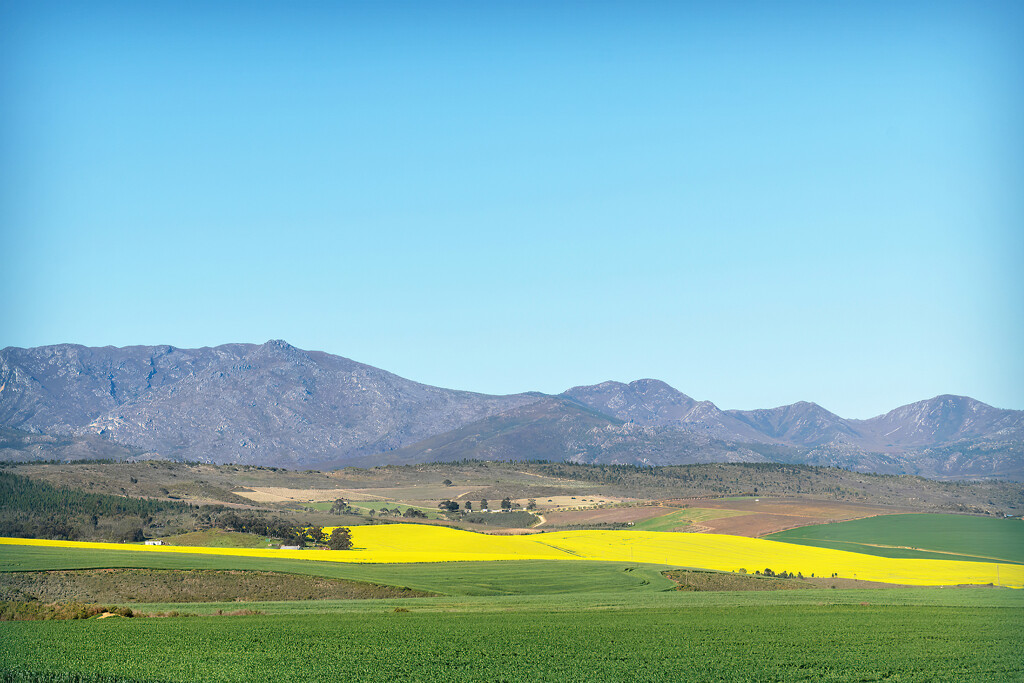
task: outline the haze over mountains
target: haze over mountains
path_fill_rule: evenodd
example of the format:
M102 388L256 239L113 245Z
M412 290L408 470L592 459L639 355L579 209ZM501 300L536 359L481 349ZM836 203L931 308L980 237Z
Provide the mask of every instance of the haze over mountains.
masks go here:
M132 458L153 457L289 467L322 467L455 460L466 458L568 460L587 463L660 464L736 461L835 465L862 471L948 478L1004 477L1024 480L1024 411L997 409L970 398L946 395L908 405L868 420L844 419L811 402L752 411L722 410L710 402L696 400L653 378L576 387L556 396L535 393L495 396L423 385L339 356L295 348L280 340L260 345L234 344L198 349L159 347L92 348L68 344L24 349L10 347L0 351L0 458L9 460L94 457Z

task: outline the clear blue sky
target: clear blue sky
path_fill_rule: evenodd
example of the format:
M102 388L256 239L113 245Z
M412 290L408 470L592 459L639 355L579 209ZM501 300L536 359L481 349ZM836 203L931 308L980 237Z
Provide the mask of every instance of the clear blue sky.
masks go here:
M1024 2L516 2L56 3L12 0L0 4L0 347L74 342L89 345L171 344L182 347L283 338L297 346L341 354L426 383L493 393L563 390L573 385L653 376L724 408L755 408L811 399L846 417L867 417L938 393L964 393L1001 407L1024 409Z

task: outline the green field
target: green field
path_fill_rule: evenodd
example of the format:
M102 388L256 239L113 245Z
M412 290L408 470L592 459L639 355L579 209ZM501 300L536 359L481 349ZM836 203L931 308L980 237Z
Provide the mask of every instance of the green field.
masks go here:
M296 615L364 613L380 614L402 608L418 613L440 612L477 613L527 612L553 613L557 612L578 613L664 609L696 609L731 607L872 605L876 606L994 608L1024 609L1024 591L971 587L953 589L945 588L848 589L844 590L814 589L787 591L711 591L707 592L663 591L615 591L591 593L466 596L443 596L439 597L248 602L233 601L196 603L162 602L145 603L137 602L126 603L144 613L163 612L174 609L200 615L212 615L218 610L251 609L267 614Z
M280 540L263 537L254 534L233 532L215 529L191 532L161 538L169 545L199 547L240 548L274 548L280 546Z
M884 515L851 521L801 527L769 535L764 538L792 543L851 551L886 557L921 557L939 559L986 561L996 560L1024 565L1024 523L1019 519L1007 519L948 514L899 514Z
M320 576L404 587L453 595L501 595L588 592L670 590L675 585L659 573L666 567L609 562L525 561L411 564L357 564L174 553L155 553L19 546L0 546L0 571L35 571L67 569L127 568L178 569L204 569L272 571Z
M465 608L450 600L444 608L396 613L391 603L362 603L349 612L308 614L0 623L0 671L57 671L171 681L318 681L322 680L453 681L724 681L740 680L807 681L908 681L1021 680L1024 670L1019 647L1024 638L1024 610L1020 602L1002 607L959 607L829 603L826 591L793 591L790 595L817 594L818 604L773 603L763 598L743 605L714 605L681 593L645 595L641 604L606 606L604 597L564 596L551 605L521 598L471 598ZM932 594L1017 595L1010 591L936 591Z
M684 529L694 522L699 522L714 519L749 514L749 512L717 509L688 508L668 513L664 515L643 520L637 521L631 528L635 530L671 532L676 529Z
M445 594L438 597L257 602L130 603L135 613L154 614L176 611L193 616L65 621L0 622L0 681L289 681L349 680L354 681L736 681L907 681L1020 680L1024 675L1019 643L1024 642L1024 591L979 588L681 592L661 573L667 567L605 562L537 561L379 565L205 555L18 546L0 546L0 572L122 567L274 571L404 586ZM227 616L240 610L259 613L247 616Z

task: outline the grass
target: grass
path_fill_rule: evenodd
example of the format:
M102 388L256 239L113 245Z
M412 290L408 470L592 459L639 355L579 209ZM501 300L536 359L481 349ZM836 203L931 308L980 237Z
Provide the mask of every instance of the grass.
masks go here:
M1024 612L1018 599L1014 606L842 604L827 601L824 590L752 594L742 606L698 598L728 594L652 594L631 605L626 597L566 596L550 601L522 598L465 598L442 609L420 609L416 600L409 612L397 613L388 605L348 605L348 612L310 614L298 612L240 617L205 617L64 622L0 623L0 671L62 672L173 681L476 680L586 681L605 680L692 681L753 680L794 681L907 681L1020 680L1024 673L1019 647L1024 638ZM1018 592L920 590L932 594L999 595ZM819 602L778 601L779 596L811 597Z
M1024 565L1024 522L1018 519L1004 519L952 514L900 514L879 516L838 523L807 526L771 534L768 539L810 546L846 550L884 557L898 558L919 557L973 561L997 561Z
M728 510L695 508L689 508L670 512L664 515L638 521L631 528L635 530L669 532L679 529L684 530L693 523L714 519L750 514L749 512Z
M561 681L642 680L909 681L1016 680L1024 676L1019 647L1024 640L1024 591L1001 589L913 589L678 592L660 565L568 560L413 564L360 564L226 555L36 546L0 545L0 572L143 565L166 569L264 570L405 586L448 594L441 597L253 602L131 603L132 610L150 614L176 610L201 616L181 618L0 623L0 679L38 683L147 680L178 681L452 680ZM218 612L257 611L255 616L215 617ZM540 539L557 540L559 534L542 534Z
M510 595L456 595L410 599L401 598L300 601L242 601L195 603L123 603L144 613L165 612L172 609L199 614L213 614L220 610L249 609L268 614L301 615L305 614L384 613L400 607L420 613L434 612L451 613L553 612L630 611L637 609L700 609L713 607L808 606L863 605L954 607L976 607L1024 609L1024 593L1010 589L988 588L952 588L832 589L813 587L805 590L779 591L736 591L726 590L699 592L664 590L629 591L615 590L607 592Z
M536 515L527 511L520 510L514 511L494 513L470 512L459 518L458 521L473 524L502 528L526 528L536 525L540 520Z
M271 548L276 547L281 543L277 540L248 533L231 532L219 529L211 529L202 531L192 532L165 537L161 539L170 545L178 546L232 548Z
M660 574L661 566L609 562L571 561L527 561L411 564L357 564L211 555L78 549L52 547L0 546L0 571L28 571L107 568L196 569L271 571L361 581L453 595L500 595L622 591L651 591L672 589L673 583Z

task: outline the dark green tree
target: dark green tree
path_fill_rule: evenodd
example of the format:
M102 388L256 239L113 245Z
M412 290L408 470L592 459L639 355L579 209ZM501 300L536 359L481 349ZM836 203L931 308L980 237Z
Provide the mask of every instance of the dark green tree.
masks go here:
M339 527L332 530L328 543L328 547L332 550L348 550L352 548L351 533L349 528L343 527Z

